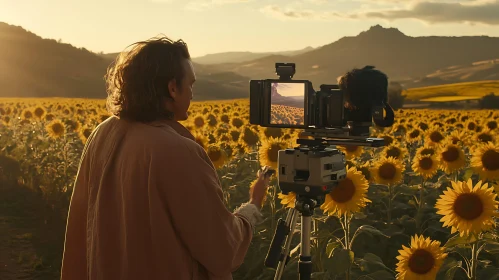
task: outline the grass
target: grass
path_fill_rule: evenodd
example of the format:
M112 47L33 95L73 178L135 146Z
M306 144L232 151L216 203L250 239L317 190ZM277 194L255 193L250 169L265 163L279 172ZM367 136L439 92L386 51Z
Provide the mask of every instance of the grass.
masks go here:
M441 101L454 101L470 99L469 97L476 97L480 98L492 92L499 96L499 80L491 80L487 81L470 82L449 84L434 86L416 88L412 88L404 91L404 93L407 97L407 99L414 100L418 100L439 97L446 97L449 99ZM458 96L468 97L465 99L459 99ZM452 99L451 98L452 96L458 99Z

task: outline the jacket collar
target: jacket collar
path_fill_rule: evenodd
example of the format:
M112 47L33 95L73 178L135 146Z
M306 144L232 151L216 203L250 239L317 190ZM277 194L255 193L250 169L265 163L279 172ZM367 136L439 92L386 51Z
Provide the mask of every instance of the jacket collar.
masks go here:
M185 137L195 141L195 138L190 131L177 121L171 120L157 120L159 121L154 121L149 124L151 125L160 127L165 125L170 127L174 130L179 134Z

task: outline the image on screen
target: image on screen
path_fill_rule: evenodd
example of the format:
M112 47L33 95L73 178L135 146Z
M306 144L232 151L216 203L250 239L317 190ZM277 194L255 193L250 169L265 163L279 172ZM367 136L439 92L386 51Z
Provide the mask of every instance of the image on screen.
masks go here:
M304 125L304 108L305 104L304 100L305 96L305 83L295 83L275 82L271 84L271 96L270 100L271 102L270 123L273 124L286 125L293 126Z

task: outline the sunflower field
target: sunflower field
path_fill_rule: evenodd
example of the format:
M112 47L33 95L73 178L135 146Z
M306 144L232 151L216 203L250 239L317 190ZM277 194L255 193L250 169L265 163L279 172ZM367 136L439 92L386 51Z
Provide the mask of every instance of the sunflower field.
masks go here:
M313 279L377 279L499 279L499 234L496 227L498 222L499 162L499 112L487 110L447 111L442 110L406 109L396 111L396 123L390 128L372 128L372 136L385 139L386 146L378 148L350 146L337 146L344 154L347 165L347 177L325 197L325 202L317 208L312 219L311 251L313 266ZM109 117L103 100L67 99L0 99L0 182L4 185L24 186L41 195L51 211L58 214L61 221L65 221L73 184L82 150L88 136L98 124ZM232 210L249 199L250 186L256 178L256 170L265 164L276 168L278 151L296 146L296 139L304 137L301 130L293 129L265 128L249 124L249 100L231 100L212 102L195 102L191 105L189 119L183 123L194 135L197 143L205 149L217 169L224 193L224 198L227 208ZM292 193L285 195L280 192L277 179L273 177L262 209L265 219L256 229L244 263L233 275L234 279L260 280L273 279L275 270L263 265L279 219L285 219L289 209L295 205L296 196ZM292 239L289 261L281 279L298 279L299 224ZM61 259L55 259L52 269L57 270ZM292 121L292 114L286 113L283 117ZM48 265L41 260L40 267Z

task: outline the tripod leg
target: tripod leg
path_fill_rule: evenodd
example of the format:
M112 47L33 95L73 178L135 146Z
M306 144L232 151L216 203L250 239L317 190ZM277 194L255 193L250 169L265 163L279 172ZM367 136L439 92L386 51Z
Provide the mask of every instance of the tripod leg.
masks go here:
M310 280L312 271L312 261L310 251L310 246L311 224L311 216L305 215L302 214L301 221L301 242L299 262L299 280Z
M279 280L281 277L288 258L290 248L293 235L296 226L298 215L298 211L295 209L290 209L290 211L287 216L286 223L289 227L290 231L286 238L284 249L282 253L282 259L279 263L276 272L274 279L275 280Z

